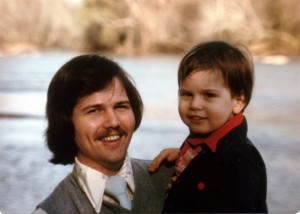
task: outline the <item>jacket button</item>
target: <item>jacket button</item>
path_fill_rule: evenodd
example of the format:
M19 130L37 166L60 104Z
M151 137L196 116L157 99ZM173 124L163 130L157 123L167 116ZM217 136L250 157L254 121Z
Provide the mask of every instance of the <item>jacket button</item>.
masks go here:
M199 182L197 185L197 187L199 190L203 190L205 188L205 184L203 182Z

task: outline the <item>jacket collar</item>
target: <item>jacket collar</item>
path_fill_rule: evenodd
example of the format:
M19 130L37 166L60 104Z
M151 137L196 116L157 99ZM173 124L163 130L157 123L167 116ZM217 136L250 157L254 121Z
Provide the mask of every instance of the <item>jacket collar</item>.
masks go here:
M187 140L191 145L196 146L202 143L204 143L214 152L216 152L217 145L220 139L222 138L233 129L238 126L243 122L244 118L243 114L241 113L240 113L231 118L231 119L224 124L218 129L212 133L207 137L201 137L193 136L192 134L190 135L189 136Z

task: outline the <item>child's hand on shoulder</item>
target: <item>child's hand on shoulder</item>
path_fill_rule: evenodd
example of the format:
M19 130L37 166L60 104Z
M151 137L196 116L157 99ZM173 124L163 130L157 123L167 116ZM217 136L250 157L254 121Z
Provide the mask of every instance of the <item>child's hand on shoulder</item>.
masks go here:
M163 149L153 160L149 165L148 168L149 172L155 172L159 168L162 163L166 161L170 163L176 161L177 158L180 150L178 149L180 148L165 148L167 149Z

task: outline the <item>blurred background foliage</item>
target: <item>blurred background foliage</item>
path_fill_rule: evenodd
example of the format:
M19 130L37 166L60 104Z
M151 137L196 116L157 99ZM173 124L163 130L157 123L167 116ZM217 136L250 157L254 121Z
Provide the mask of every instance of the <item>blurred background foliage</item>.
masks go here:
M26 0L0 0L1 17L0 22L0 49L1 53L38 50L61 50L91 52L109 52L114 54L123 55L172 54L185 51L196 43L213 39L221 39L246 45L255 54L277 54L300 55L300 5L298 0L155 0Z

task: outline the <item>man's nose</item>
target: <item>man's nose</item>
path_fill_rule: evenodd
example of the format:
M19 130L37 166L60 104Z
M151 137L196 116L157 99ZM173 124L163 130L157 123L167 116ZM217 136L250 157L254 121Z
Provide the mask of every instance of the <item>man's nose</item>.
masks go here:
M107 111L106 112L104 117L103 126L105 128L115 128L119 126L120 124L119 118L115 111L113 110L109 110Z

